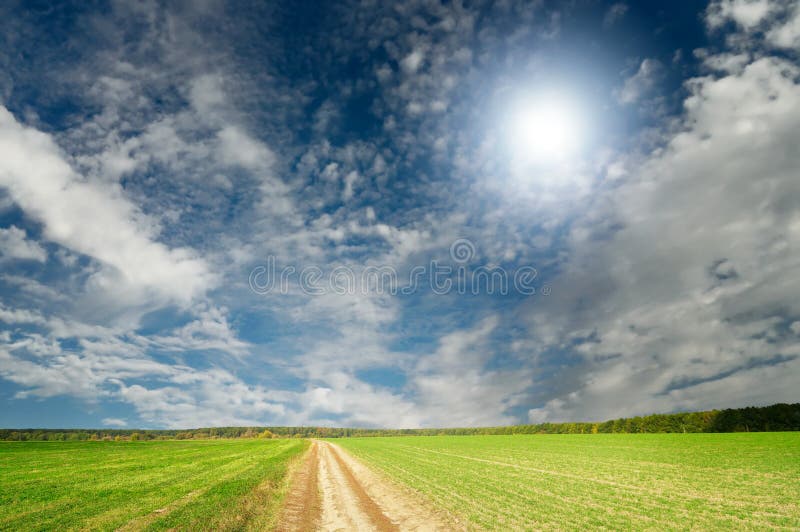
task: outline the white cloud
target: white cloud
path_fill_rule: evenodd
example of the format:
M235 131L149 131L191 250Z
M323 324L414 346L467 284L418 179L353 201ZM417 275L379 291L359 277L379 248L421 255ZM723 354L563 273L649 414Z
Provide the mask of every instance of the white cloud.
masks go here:
M121 383L115 397L132 405L143 420L148 423L171 428L187 428L205 426L256 425L285 421L286 407L272 399L272 393L259 386L249 386L228 372L220 369L198 371L185 368L177 368L171 379L172 384L159 387L149 387L140 384L126 385Z
M706 20L709 27L715 30L731 20L745 33L728 35L728 40L734 45L750 47L758 43L764 43L776 48L800 50L800 4L795 0L717 0L710 3L706 13Z
M144 352L153 342L149 339L115 336L110 332L95 329L95 339L80 339L80 351L62 349L58 342L33 334L26 334L23 340L11 341L10 337L0 337L0 377L24 387L15 398L71 396L94 402L101 400L113 400L129 403L147 424L166 427L192 427L214 425L247 425L289 421L287 408L273 398L273 393L259 386L247 385L228 371L219 368L197 369L181 364L157 362ZM103 424L126 426L131 423L111 418ZM17 312L16 320L31 320ZM148 384L136 383L142 379L148 380Z
M605 28L609 28L617 22L622 19L629 9L629 5L619 2L612 5L606 12L603 19L603 25Z
M707 12L707 18L708 24L712 27L716 27L724 24L728 20L732 20L741 26L746 29L752 29L761 23L767 16L774 7L775 2L771 0L722 0L710 3Z
M239 128L234 126L227 126L219 131L218 136L220 143L220 153L224 163L235 165L239 165L256 172L268 170L274 163L274 155L264 144L255 140Z
M345 176L344 181L344 189L342 193L342 197L343 201L350 200L353 196L355 183L359 180L359 173L356 171L351 171Z
M556 34L560 18L537 3L506 2L484 15L458 3L425 3L425 16L414 17L412 4L386 4L352 13L312 79L286 78L270 62L271 49L233 55L227 35L194 32L193 16L151 5L131 13L123 2L103 21L109 45L82 65L69 64L50 78L84 88L94 114L76 127L47 136L23 126L6 114L0 124L3 150L26 147L26 164L0 161L0 178L26 213L43 224L42 237L74 250L57 252L66 273L55 283L3 273L0 279L21 301L0 309L0 317L15 333L3 332L0 373L23 388L22 396L126 401L148 425L182 427L215 424L457 425L510 423L537 393L530 420L624 414L709 404L709 396L724 405L779 396L797 376L793 351L783 338L800 316L777 317L764 309L790 309L795 292L790 270L798 227L790 178L797 167L792 144L780 142L798 128L794 114L788 61L764 60L760 40L789 48L797 35L787 9L737 1L721 2L724 20L738 24L739 40L728 53L699 55L711 75L693 80L680 135L669 135L643 166L638 158L575 164L546 174L530 167L510 172L490 131L481 139L461 121L483 113L484 97L518 78L541 72L529 43ZM479 252L490 259L523 260L555 249L576 212L585 213L569 235L570 251L543 259L568 270L548 301L551 311L530 310L531 331L514 356L526 352L531 359L507 361L504 348L514 309L461 330L445 320L450 301L422 301L428 327L448 330L432 346L397 350L397 341L417 308L378 294L308 297L298 292L256 300L246 290L246 271L267 252L299 266L390 264L401 269L444 250L464 228L480 226ZM135 334L137 319L100 328L82 314L106 317L111 307L134 308L136 316L172 301L182 302L180 320L144 337ZM338 143L352 105L379 85L380 94L361 110L385 126L386 137ZM647 58L618 92L621 103L640 103L654 96L663 66ZM381 48L362 79L332 75L322 67ZM553 381L536 367L543 349L574 355ZM269 347L238 340L236 328L269 319ZM381 387L361 373L376 370L404 376L406 381ZM135 17L145 46L132 48L119 37ZM606 25L615 24L626 11L622 2L608 9ZM65 310L77 287L90 295ZM302 382L290 391L273 384L286 378ZM509 50L506 63L493 62L493 49ZM511 22L508 33L493 25L496 14ZM751 385L758 378L776 379L768 390ZM457 323L475 318L472 309L462 309ZM220 290L206 292L210 276ZM323 83L330 95L317 100ZM601 182L619 190L603 193Z
M13 259L21 259L34 260L40 262L45 262L47 258L46 250L37 242L27 239L27 234L24 229L17 228L15 225L8 228L0 228L0 258Z
M237 356L245 355L251 345L238 339L230 327L226 313L226 309L211 308L203 310L195 311L198 318L164 336L154 336L150 338L154 344L165 350L178 351L220 351Z
M17 295L27 298L31 298L41 302L52 303L58 301L65 301L69 299L66 295L54 288L29 277L20 275L4 274L0 274L0 281L14 288Z
M800 50L800 3L795 2L793 10L789 11L786 21L782 24L778 25L767 33L767 40L777 47Z
M401 66L406 74L413 74L417 72L422 64L424 57L424 52L420 49L415 49L400 61Z
M738 74L751 62L751 58L748 54L742 53L739 54L725 53L710 55L704 50L699 50L694 54L703 60L704 65L708 68L720 72L732 74Z
M631 104L641 100L653 91L658 81L663 76L663 65L657 60L648 58L642 61L636 73L625 80L623 86L619 91L617 95L618 100L624 104Z
M800 316L800 281L794 273L800 261L800 182L797 178L800 117L794 110L800 107L800 68L785 59L762 57L724 73L696 78L686 83L691 93L684 103L685 112L679 132L665 137L665 148L654 151L644 163L629 167L629 173L596 200L595 206L571 232L571 253L564 276L553 284L553 295L532 311L532 329L546 348L567 350L580 357L582 363L562 372L562 389L529 414L531 420L597 419L665 411L761 404L791 399L792 388L800 379L800 346L783 331Z
M305 392L297 396L297 401L303 411L301 423L341 426L370 426L407 428L420 426L422 420L419 413L418 406L414 401L392 392L370 385L342 371L335 371L327 375L326 385L310 386Z
M193 79L190 85L189 92L189 98L193 106L199 114L208 117L217 113L223 108L227 106L227 98L223 86L223 79L218 75L214 75L204 74Z
M6 187L17 204L29 215L43 224L44 237L83 254L88 255L113 268L114 272L106 271L96 278L98 285L109 291L115 290L113 283L119 282L151 292L155 296L185 303L204 292L212 284L213 276L204 261L187 248L171 249L155 240L152 224L125 196L119 187L85 180L76 175L62 156L59 149L48 135L22 125L4 107L0 107L0 185Z
M443 336L440 340L438 349L430 355L421 357L412 373L411 386L415 392L416 407L420 410L424 426L485 426L514 423L515 418L508 413L508 409L519 404L526 398L525 391L530 387L532 380L532 369L528 367L512 369L492 369L488 367L494 355L489 338L498 326L498 318L494 316L483 320L471 329L459 330Z
M22 309L9 309L0 304L0 321L10 324L43 324L47 321L38 312Z
M126 427L128 424L126 420L119 418L106 418L102 419L103 426L118 427Z

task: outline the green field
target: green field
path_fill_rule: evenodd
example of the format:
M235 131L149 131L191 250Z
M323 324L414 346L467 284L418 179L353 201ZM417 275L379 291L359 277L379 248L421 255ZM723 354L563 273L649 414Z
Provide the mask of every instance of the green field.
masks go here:
M130 529L227 529L267 528L272 525L285 487L283 481L288 463L309 445L305 440L212 440L204 441L105 442L50 442L0 443L0 529L29 530L76 528L109 530L124 526Z
M800 433L740 433L736 434L675 434L450 436L339 439L334 441L357 457L385 472L388 477L408 486L477 527L493 529L520 529L596 527L649 529L800 528Z
M341 438L333 441L395 481L404 484L475 528L496 529L580 528L643 529L726 529L800 528L800 432L788 433L462 436ZM229 440L125 442L0 442L0 529L27 530L56 529L268 529L274 527L285 490L287 466L310 445L306 439L259 440Z

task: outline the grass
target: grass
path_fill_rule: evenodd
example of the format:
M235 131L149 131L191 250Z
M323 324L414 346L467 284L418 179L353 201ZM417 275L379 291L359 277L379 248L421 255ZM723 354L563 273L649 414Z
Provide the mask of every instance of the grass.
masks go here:
M736 434L629 434L401 437L340 439L335 442L398 482L406 485L480 529L521 529L605 527L615 529L751 529L800 527L800 433L740 433Z
M284 479L290 462L307 448L309 442L301 440L210 440L206 441L99 442L0 442L0 529L29 530L62 529L184 529L237 529L270 528L285 490Z

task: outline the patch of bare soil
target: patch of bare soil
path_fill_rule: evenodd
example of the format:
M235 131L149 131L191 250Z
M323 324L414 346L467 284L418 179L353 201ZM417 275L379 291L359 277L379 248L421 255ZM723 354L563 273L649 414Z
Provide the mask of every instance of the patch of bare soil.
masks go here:
M383 513L381 508L367 493L362 485L331 444L324 442L319 442L325 462L323 468L329 475L326 480L332 481L331 491L334 497L329 497L330 507L326 508L326 500L323 496L323 516L329 516L328 520L323 519L323 530L363 530L392 531L399 530L388 517ZM324 482L323 487L330 483ZM323 488L323 495L327 494Z
M413 531L466 530L465 526L452 516L435 508L413 491L395 484L379 474L374 472L337 446L328 442L314 441L303 465L295 473L277 527L280 531L320 530L331 531Z
M466 526L454 516L444 511L437 509L417 494L408 489L394 483L370 469L334 444L327 444L345 468L352 472L352 476L356 479L367 496L391 522L397 530L408 531L437 531L466 530Z
M293 532L318 530L321 513L321 502L318 484L318 448L315 442L311 447L304 458L302 463L293 473L290 485L290 489L286 496L276 529L281 532Z

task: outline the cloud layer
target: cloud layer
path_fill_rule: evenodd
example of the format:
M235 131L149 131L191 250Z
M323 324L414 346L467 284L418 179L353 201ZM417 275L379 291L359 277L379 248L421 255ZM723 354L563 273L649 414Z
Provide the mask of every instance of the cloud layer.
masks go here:
M47 16L20 6L4 8L9 24L0 63L0 140L0 398L8 412L0 424L38 424L13 417L17 407L55 409L68 424L164 427L215 425L312 424L409 427L600 419L617 416L791 401L800 375L800 286L794 274L800 262L800 182L797 178L800 93L800 9L796 2L720 0L674 24L685 31L701 17L704 25L691 35L653 26L643 46L637 23L658 18L641 6L611 3L593 11L512 1L478 7L424 2L328 6L313 14L267 6L234 11L212 3L194 6L113 3L105 13L64 7ZM346 294L309 295L297 283L302 269L364 271L389 266L403 278L432 261L466 270L536 267L535 294L387 293L370 284ZM544 162L520 152L507 133L523 102L543 94L577 101L585 130L573 158ZM255 294L247 280L268 257L294 270L287 290ZM466 239L472 247L466 262L451 255L451 244Z

